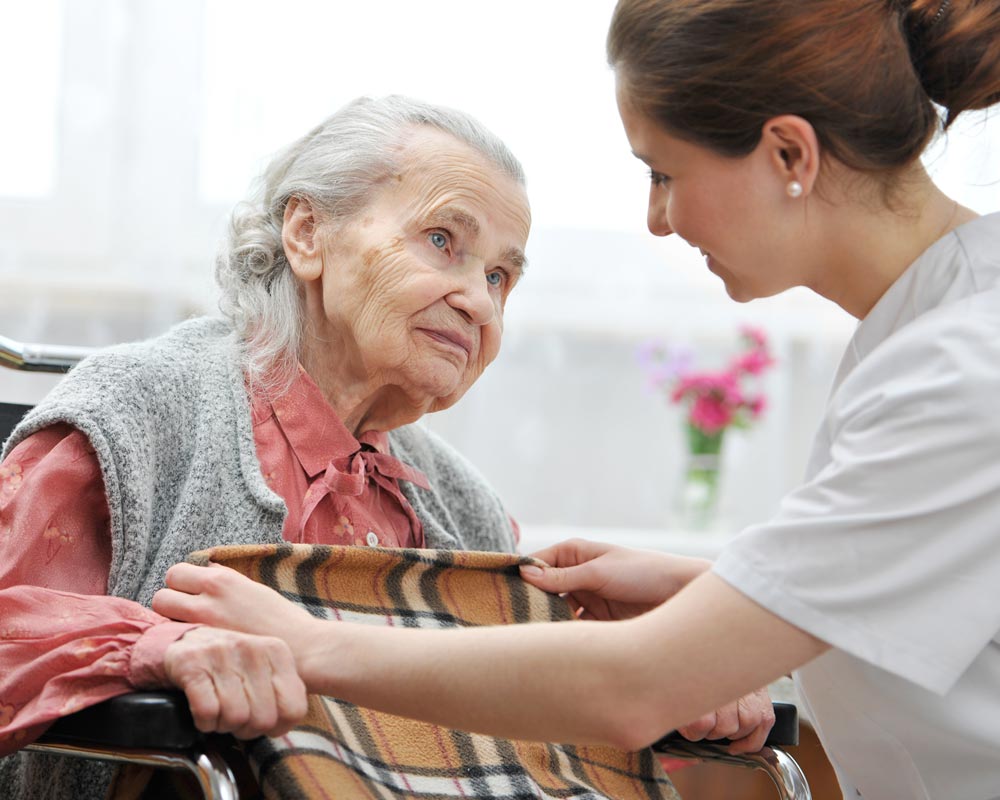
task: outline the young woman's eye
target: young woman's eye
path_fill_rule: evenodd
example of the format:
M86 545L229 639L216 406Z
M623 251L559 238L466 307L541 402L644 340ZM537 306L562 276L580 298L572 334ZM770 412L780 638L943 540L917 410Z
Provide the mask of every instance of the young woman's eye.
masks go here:
M429 234L429 239L432 245L437 248L442 250L446 248L448 244L448 239L447 235L439 231L435 231Z
M650 181L653 186L661 186L667 184L670 180L669 176L655 171L655 170L650 169L649 176Z
M499 287L503 285L505 273L501 270L495 270L486 274L487 283L492 287Z

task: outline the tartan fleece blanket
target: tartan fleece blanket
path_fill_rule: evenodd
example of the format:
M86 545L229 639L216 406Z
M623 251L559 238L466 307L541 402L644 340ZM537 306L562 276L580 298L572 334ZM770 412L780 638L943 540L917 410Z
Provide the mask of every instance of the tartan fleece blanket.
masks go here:
M306 721L285 737L246 742L246 753L266 798L337 798L489 798L507 800L538 798L677 800L675 791L650 750L628 753L607 747L562 745L508 740L467 733L370 710L329 697L311 696ZM378 625L430 628L522 623L573 619L565 600L534 588L520 579L517 566L531 559L507 554L461 551L392 549L281 544L273 545L219 547L192 554L188 559L196 564L221 563L277 590L318 617Z

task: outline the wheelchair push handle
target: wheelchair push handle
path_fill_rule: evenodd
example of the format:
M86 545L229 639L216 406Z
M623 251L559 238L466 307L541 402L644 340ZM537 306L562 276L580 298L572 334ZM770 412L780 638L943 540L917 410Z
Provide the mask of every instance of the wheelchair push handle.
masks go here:
M799 729L797 707L789 703L774 702L773 706L775 715L775 723L768 735L765 746L774 747L784 747L797 745L799 741ZM689 741L676 731L672 731L653 745L654 750L676 743L680 743ZM732 742L728 739L713 739L711 743L725 746Z
M64 373L92 352L91 348L22 343L0 335L0 366L18 370L55 373Z

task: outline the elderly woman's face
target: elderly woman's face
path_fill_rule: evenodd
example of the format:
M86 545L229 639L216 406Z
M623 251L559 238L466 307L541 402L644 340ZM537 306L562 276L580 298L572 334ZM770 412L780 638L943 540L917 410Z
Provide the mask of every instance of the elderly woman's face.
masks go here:
M524 189L466 145L436 130L420 129L408 141L401 173L393 175L369 206L344 226L319 227L318 236L322 244L322 319L314 310L312 324L330 345L329 358L351 366L340 372L340 383L358 382L402 393L408 406L434 411L455 403L499 352L505 302L521 274L531 218Z

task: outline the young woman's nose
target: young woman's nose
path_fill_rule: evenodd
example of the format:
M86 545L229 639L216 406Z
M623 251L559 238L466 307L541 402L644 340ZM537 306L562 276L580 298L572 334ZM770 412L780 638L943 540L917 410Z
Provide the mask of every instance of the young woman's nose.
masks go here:
M666 211L667 205L663 196L663 191L653 188L650 192L647 213L647 227L652 234L658 236L666 236L672 234L673 230L670 226Z

